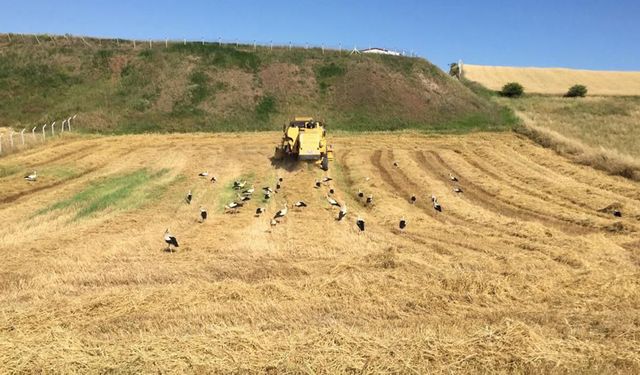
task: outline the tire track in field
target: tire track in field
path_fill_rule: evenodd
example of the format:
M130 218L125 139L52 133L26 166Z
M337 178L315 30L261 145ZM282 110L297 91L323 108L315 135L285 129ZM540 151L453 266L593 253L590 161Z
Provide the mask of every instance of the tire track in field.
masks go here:
M596 228L582 226L576 223L569 222L543 213L538 212L512 202L505 201L476 184L445 162L440 155L433 151L428 151L429 157L426 156L424 152L416 152L415 156L420 166L425 172L430 173L435 177L446 181L445 175L436 173L429 169L426 165L437 165L441 170L449 171L460 178L464 179L463 195L487 210L518 220L541 223L546 226L552 224L551 226L569 234L595 232ZM490 176L495 179L498 177Z

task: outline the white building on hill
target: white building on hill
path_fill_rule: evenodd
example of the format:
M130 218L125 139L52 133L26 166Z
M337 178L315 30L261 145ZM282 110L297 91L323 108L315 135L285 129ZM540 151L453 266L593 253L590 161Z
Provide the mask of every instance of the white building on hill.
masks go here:
M373 47L375 48L370 48L359 51L363 53L368 53L381 54L398 56L402 55L399 52L391 50L386 50L388 49Z

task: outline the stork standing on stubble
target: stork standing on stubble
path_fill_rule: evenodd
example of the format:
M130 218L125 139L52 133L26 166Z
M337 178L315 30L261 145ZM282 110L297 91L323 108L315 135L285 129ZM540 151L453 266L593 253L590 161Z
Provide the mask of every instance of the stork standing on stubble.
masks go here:
M167 228L164 235L164 240L166 244L167 242L168 247L167 247L166 251L171 252L172 252L171 245L175 248L179 247L178 241L174 235L170 233L168 228Z
M208 215L207 211L204 207L200 207L200 213L201 223L202 223L207 220Z

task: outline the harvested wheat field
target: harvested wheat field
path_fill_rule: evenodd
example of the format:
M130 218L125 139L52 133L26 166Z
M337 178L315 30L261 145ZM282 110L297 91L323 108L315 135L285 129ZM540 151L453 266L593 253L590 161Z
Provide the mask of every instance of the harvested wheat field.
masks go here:
M640 184L574 164L512 133L481 133L462 136L384 135L333 135L337 158L330 168L331 184L314 189L314 181L325 174L313 165L272 165L270 158L279 133L246 134L145 135L113 137L63 137L41 146L0 159L0 245L3 261L0 270L0 360L2 372L73 373L384 373L516 372L633 373L640 372L640 236ZM230 185L238 178L256 186L253 199L236 213L224 213L224 205L236 197ZM291 208L280 224L271 228L269 220L285 201L305 200L307 208ZM347 218L337 222L338 209L329 205L325 195L331 186L338 201L348 204ZM168 227L181 244L175 253L166 252L162 234ZM282 188L266 203L259 192L264 185L274 187L277 176L283 177ZM357 196L358 189L373 196L374 204L367 208ZM456 195L449 173L456 175L464 192ZM198 223L199 206L209 209L208 221ZM206 170L219 179L215 184L196 175ZM366 232L359 232L354 222L359 215L366 221ZM31 184L21 177L35 169L39 179ZM433 210L430 195L435 193L444 211ZM396 228L403 215L409 224L403 233ZM268 208L263 217L253 217L257 206ZM184 202L188 190L193 190L193 203ZM419 198L413 206L408 199L413 193Z
M499 90L508 82L518 82L524 86L525 92L543 94L565 94L572 85L579 84L586 85L588 89L588 95L600 95L605 96L616 95L635 96L640 95L640 72L614 71L600 71L556 68L517 67L495 66L487 66L464 64L464 74L465 78L479 83L493 90Z

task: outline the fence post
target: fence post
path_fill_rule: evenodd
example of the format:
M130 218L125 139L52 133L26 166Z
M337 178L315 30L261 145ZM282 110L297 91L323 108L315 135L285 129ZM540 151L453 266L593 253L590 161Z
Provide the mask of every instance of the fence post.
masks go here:
M61 134L64 133L64 125L66 120L64 119L63 119L61 127Z
M45 124L42 129L43 143L46 139L46 135L45 130L47 126L47 124Z
M134 38L133 43L133 47L135 50L136 46L136 42Z
M38 126L34 126L32 130L32 138L34 142L36 139L35 135L35 131L37 127Z
M149 43L149 48L152 49L152 41L150 38Z
M24 133L26 130L26 128L24 129L20 132L21 136L22 146L26 145L25 144Z
M67 120L67 130L70 131L71 131L70 123L71 119L71 118L70 116Z
M0 154L2 154L2 141L3 135L4 134L0 133Z
M186 45L186 39L183 39L183 45Z
M39 40L37 35L34 35L36 40L39 46L41 44Z
M270 51L274 50L273 49L273 43L274 42L270 41Z
M165 39L165 48L168 48L168 39Z
M221 46L221 37L218 37L218 45Z
M256 51L257 47L255 39L253 43L254 51Z
M10 142L11 148L12 150L14 149L14 145L13 138L14 132L12 129L10 132L9 138L10 136Z
M55 134L55 130L54 129L56 121L55 123L55 121L51 124L51 128L52 136L56 135Z

